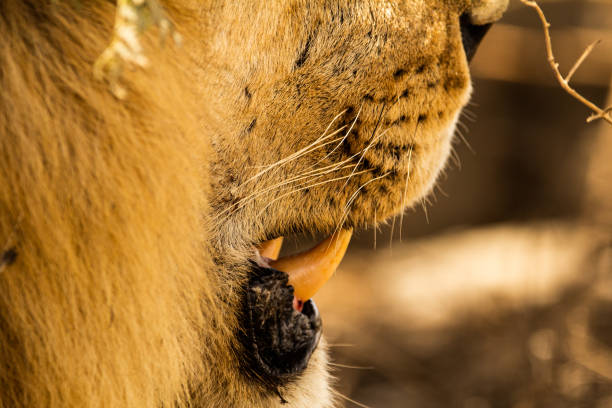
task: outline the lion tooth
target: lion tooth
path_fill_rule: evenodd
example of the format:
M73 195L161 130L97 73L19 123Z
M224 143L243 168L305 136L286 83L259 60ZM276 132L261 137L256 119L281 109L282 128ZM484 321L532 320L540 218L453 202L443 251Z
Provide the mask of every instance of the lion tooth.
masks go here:
M258 250L260 255L273 261L277 260L282 247L283 242L283 238L282 236L275 239L269 240L264 242L259 245Z
M352 230L340 230L311 249L298 254L281 258L270 263L270 266L275 269L286 272L289 276L289 284L294 287L294 294L296 298L302 301L306 301L312 297L334 273L344 256L352 235Z

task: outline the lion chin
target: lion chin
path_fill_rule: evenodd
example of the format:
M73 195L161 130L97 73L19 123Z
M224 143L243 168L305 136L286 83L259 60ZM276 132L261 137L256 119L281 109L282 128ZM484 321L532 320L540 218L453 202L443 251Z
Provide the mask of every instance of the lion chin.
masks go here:
M456 124L471 91L468 62L487 29L505 11L507 0L272 1L248 0L159 1L97 2L2 0L0 4L0 353L0 407L285 407L324 408L338 403L338 394L333 390L321 317L312 298L340 264L353 231L377 225L415 203L430 192L449 155ZM283 237L302 233L322 235L328 238L303 253L279 258ZM171 21L183 38L182 45L160 43L158 27L142 30L155 21L162 29ZM103 57L102 81L92 71L105 49L117 53Z

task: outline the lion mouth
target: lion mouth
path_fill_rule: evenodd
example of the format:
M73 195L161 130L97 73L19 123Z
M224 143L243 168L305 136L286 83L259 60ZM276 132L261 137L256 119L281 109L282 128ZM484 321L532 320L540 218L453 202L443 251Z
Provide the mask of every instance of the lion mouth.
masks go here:
M340 230L314 247L299 254L278 258L282 245L283 237L261 243L255 252L255 258L252 262L250 275L244 298L243 312L246 318L246 325L242 334L242 341L249 351L248 369L257 378L271 385L280 385L300 374L305 370L312 354L317 347L321 334L321 320L315 304L311 298L333 274L344 256L352 235L352 230Z

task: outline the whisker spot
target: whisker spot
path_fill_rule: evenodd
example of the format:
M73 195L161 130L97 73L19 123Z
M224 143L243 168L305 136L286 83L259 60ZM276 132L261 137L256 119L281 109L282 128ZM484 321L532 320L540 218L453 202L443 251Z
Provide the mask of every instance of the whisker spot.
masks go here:
M4 268L4 267L12 265L16 260L18 256L18 254L15 248L10 248L4 252L0 258L0 268Z
M398 80L405 76L408 73L403 69L398 69L398 70L394 72L393 77L396 79L394 80Z
M257 118L254 118L246 129L246 133L250 133L254 128L255 127L257 122Z
M311 47L313 38L311 34L307 39L305 44L294 64L296 69L302 67L306 61Z

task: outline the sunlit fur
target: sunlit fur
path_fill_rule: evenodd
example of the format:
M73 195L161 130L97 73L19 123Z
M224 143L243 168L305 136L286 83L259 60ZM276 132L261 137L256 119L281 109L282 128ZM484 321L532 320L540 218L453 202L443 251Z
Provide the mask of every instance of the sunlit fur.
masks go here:
M272 390L243 374L243 351L236 341L238 305L254 244L266 238L298 232L329 233L342 226L363 227L396 214L429 192L446 160L457 116L468 99L471 86L459 30L459 15L470 10L470 0L413 0L175 1L165 7L184 38L183 47L160 46L154 30L146 34L146 54L152 64L145 70L124 71L127 99L121 102L113 97L105 83L93 80L91 67L110 37L115 9L109 1L1 0L0 13L0 406L135 407L188 406L221 407L276 407L324 407L332 403L324 340L301 377ZM505 1L486 0L494 9Z

